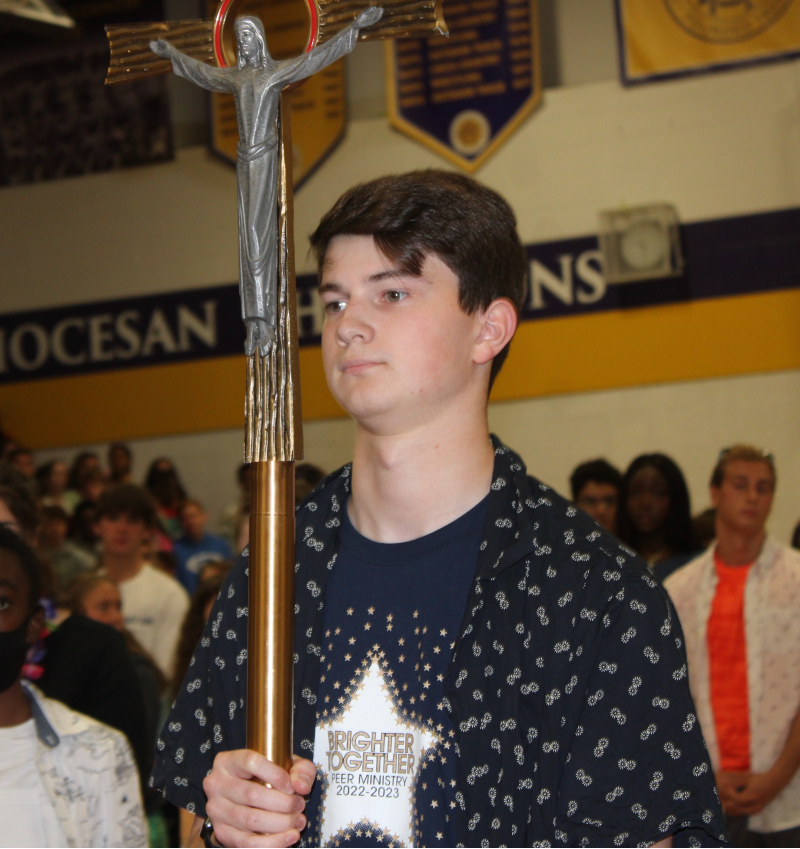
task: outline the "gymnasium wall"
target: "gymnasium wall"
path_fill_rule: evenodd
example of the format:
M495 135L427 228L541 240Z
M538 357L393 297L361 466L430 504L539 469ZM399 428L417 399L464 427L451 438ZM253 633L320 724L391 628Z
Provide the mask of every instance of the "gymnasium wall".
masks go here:
M706 480L719 448L738 440L750 440L775 451L781 478L772 528L784 540L800 513L800 467L797 462L800 409L800 288L746 294L539 320L524 323L493 395L491 427L522 453L532 472L563 490L573 464L601 453L622 466L641 451L666 450L686 471L696 509L706 504ZM594 234L598 210L662 201L675 204L684 223L800 207L800 92L797 62L769 66L624 90L614 80L548 90L544 104L477 176L507 197L518 215L521 236L529 244ZM199 148L182 151L175 163L3 191L0 221L4 313L231 283L237 276L236 193L234 172ZM215 512L233 495L233 471L240 455L242 357L229 358L0 385L0 413L4 426L48 455L65 454L64 433L71 443L126 438L135 440L141 474L146 459L164 452L176 460L192 491ZM390 130L383 119L352 121L345 142L296 195L297 270L311 271L306 238L320 216L351 183L392 171L447 166L423 148ZM306 424L307 458L330 469L347 458L352 425L339 417L322 381L318 347L303 349L302 366L306 409L318 416Z

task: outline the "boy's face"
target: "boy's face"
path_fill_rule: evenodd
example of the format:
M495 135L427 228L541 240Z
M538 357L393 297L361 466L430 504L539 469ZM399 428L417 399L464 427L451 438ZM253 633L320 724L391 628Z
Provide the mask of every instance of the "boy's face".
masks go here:
M763 532L772 506L775 483L771 467L766 462L743 460L732 460L726 466L721 486L711 488L712 503L717 512L717 527L722 526L746 534L757 534Z
M600 526L614 534L617 532L617 519L619 495L617 488L612 483L589 480L582 488L578 496L576 503L596 521Z
M142 519L135 519L124 512L115 516L105 515L95 522L94 530L100 541L104 552L117 555L130 555L141 552L150 535L150 530Z
M449 407L457 397L473 392L485 398L490 365L475 351L482 324L481 314L467 315L458 304L458 277L435 256L427 257L420 277L404 275L378 251L371 236L337 236L329 244L323 269L320 290L325 307L322 347L327 381L336 401L363 426L384 433L396 433L428 421Z
M183 506L180 516L181 524L185 533L191 538L199 539L203 537L207 520L207 516L203 510L195 504L188 503Z

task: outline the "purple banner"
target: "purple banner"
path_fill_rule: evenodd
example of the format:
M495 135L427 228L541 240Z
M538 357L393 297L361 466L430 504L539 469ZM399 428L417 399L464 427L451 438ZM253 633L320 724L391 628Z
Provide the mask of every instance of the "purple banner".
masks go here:
M433 37L395 40L393 47L393 73L390 82L390 115L393 125L470 171L476 170L503 142L535 107L541 98L537 28L536 0L444 0L444 15L451 34L449 38Z

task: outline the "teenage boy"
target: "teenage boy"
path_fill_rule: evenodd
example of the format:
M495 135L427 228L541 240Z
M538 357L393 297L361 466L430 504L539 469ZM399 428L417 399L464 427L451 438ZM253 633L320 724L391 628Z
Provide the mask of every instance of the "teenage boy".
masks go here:
M173 549L177 562L176 577L190 595L197 587L199 573L205 564L211 561L230 560L232 556L231 548L226 539L207 532L208 515L199 501L191 499L185 501L179 509L179 519L184 535L174 542Z
M429 171L376 180L345 193L311 237L317 254L326 316L322 344L327 379L334 396L358 423L353 463L327 477L297 512L294 749L298 757L290 774L245 747L247 560L244 554L220 595L159 744L154 781L172 802L208 820L203 835L227 846L346 845L495 845L653 843L672 836L677 843L717 844L722 818L685 677L685 658L672 608L641 562L551 489L528 477L521 459L487 432L488 390L508 350L525 293L526 263L512 212L500 196L462 175Z
M577 466L570 477L570 486L574 503L586 512L603 528L613 534L617 534L617 521L619 505L619 498L622 485L622 474L604 458L585 462Z
M151 538L157 523L155 508L149 493L141 487L130 484L122 484L105 491L98 501L95 531L99 539L101 551L101 567L120 587L125 625L154 659L165 676L170 679L173 673L174 658L181 627L189 605L188 595L177 581L145 560L146 546Z
M0 528L0 823L0 846L41 846L134 847L147 846L147 832L142 810L138 773L127 741L122 734L45 696L35 687L21 680L27 653L40 634L45 614L40 605L41 577L35 553L19 536L8 528Z
M669 577L665 585L677 609L685 633L691 688L712 762L733 846L800 846L800 615L800 553L769 539L765 527L772 505L776 480L773 457L750 445L737 445L722 452L711 478L711 499L716 511L716 541L704 554Z

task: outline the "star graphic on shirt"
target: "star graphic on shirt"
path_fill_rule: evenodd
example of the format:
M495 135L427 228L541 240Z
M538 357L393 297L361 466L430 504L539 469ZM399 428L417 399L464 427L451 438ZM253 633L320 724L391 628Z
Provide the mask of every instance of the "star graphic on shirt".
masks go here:
M447 630L443 628L443 629L440 630L440 635L442 636L446 636L447 634Z
M369 609L368 607L368 614L373 616L375 609L372 605Z
M398 641L399 646L403 646L405 642L405 639L401 637Z
M356 641L357 640L353 637L350 637L348 641L348 642L350 645L354 645Z
M350 661L352 656L348 653L344 656L345 661Z
M364 626L365 631L366 630L370 630L371 626L371 623L367 622L366 622Z
M419 613L416 609L413 613L413 618L418 618Z
M358 671L353 680L352 692L340 699L341 706L332 712L324 711L324 719L318 721L314 758L323 777L330 766L330 740L342 736L354 728L396 733L415 733L419 755L409 779L408 789L413 788L421 775L421 771L443 741L433 725L427 728L421 714L408 714L401 709L395 694L399 685L380 665L379 652L370 652L367 658L368 668ZM379 845L411 845L414 832L414 792L407 792L407 803L378 805L370 815L370 822L346 812L349 808L340 809L352 821L343 827L344 817L338 821L326 814L321 824L320 845L335 845L337 839L345 840L347 834L371 838Z
M355 610L351 607L349 608L348 608L346 612L348 616L352 616L354 611Z

